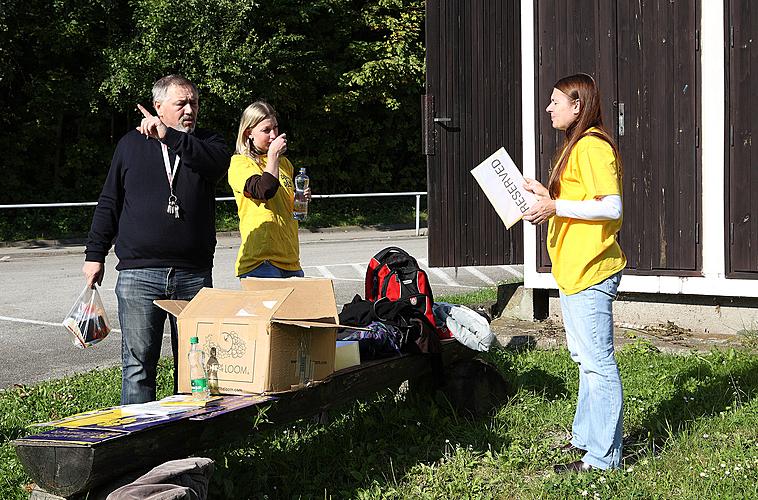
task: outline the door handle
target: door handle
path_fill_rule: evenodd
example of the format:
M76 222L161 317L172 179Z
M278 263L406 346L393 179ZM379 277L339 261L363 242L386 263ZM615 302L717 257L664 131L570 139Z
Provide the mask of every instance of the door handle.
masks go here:
M452 118L446 117L434 117L433 120L436 123L447 123L452 122Z
M624 136L625 127L624 126L624 103L619 101L618 106L618 130L619 136Z

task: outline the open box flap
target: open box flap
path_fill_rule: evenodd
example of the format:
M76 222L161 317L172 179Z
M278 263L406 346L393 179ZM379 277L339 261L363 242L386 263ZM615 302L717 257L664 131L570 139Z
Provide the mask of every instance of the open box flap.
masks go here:
M322 322L336 324L338 319L336 302L332 280L324 278L298 278L294 277L285 279L277 278L245 278L240 281L243 290L256 291L287 289L294 289L292 293L277 310L273 317L280 320L312 320L317 319Z
M157 306L177 318L182 311L190 302L186 300L177 300L165 299L163 300L154 300L153 303Z
M209 288L202 288L191 301L162 300L153 302L159 307L174 315L178 318L193 317L249 318L256 320L269 321L292 292L292 288L283 288L275 290L248 291L242 290L229 290Z
M371 330L368 328L343 325L336 323L332 323L321 321L292 320L285 320L274 318L270 321L273 323L288 325L292 325L307 328L346 328L367 331Z

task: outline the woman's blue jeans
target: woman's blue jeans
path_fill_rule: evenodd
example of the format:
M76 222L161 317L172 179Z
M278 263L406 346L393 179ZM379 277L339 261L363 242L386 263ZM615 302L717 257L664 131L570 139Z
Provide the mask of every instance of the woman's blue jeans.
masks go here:
M153 304L153 300L162 299L191 300L202 287L212 287L212 269L198 270L191 270L179 268L145 268L141 269L126 269L119 272L115 290L118 301L118 314L122 335L122 385L121 404L139 403L156 400L156 384L157 366L160 355L165 321L169 315L174 366L174 393L177 389L178 333L175 318Z
M266 278L279 278L300 277L304 277L304 273L302 270L292 271L282 269L272 264L268 261L265 261L252 270L239 276L240 279L249 277Z
M579 368L579 391L576 411L572 428L572 445L587 451L582 460L589 465L602 469L619 467L622 450L622 432L623 400L622 387L618 367L614 355L612 303L616 296L621 276L620 272L576 294L566 295L560 292L560 301L569 352Z

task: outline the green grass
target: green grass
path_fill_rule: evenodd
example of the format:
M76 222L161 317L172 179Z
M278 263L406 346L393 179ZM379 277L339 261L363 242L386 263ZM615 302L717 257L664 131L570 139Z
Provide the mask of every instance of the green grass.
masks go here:
M497 301L497 288L494 287L490 288L483 288L475 291L458 294L447 295L443 296L435 297L435 302L446 302L456 304L461 304L469 306L483 304L491 304Z
M736 332L737 337L740 343L743 347L756 350L758 347L758 329L754 325L749 328L744 328Z
M443 295L438 297L434 297L434 302L447 302L451 304L462 304L471 307L485 304L489 305L497 302L497 287L492 287L490 288L481 288L472 292L459 293L450 295Z
M311 202L308 218L299 225L311 229L344 226L384 226L400 224L415 224L415 198L411 197L388 198L346 199L316 199ZM73 207L69 208L26 209L12 209L0 210L0 241L20 241L24 240L80 238L86 237L92 218L94 207ZM217 202L216 227L218 231L237 231L239 222L235 203L231 201ZM423 223L427 220L425 197L422 197L420 218Z
M621 349L618 356L625 392L624 427L626 438L624 467L615 471L559 476L550 473L552 464L564 458L550 447L562 442L571 425L578 383L576 367L565 350L495 351L487 356L516 387L516 395L490 417L474 421L453 413L441 399L384 393L334 412L327 425L305 420L283 428L265 430L235 444L202 453L217 461L211 485L212 498L631 498L758 498L758 356L754 353L731 350L683 356L662 354L642 340ZM16 459L9 441L33 431L28 424L117 403L120 371L110 369L27 387L19 387L0 392L0 499L26 498L23 487L29 481ZM170 366L164 359L160 367L161 396L170 384Z

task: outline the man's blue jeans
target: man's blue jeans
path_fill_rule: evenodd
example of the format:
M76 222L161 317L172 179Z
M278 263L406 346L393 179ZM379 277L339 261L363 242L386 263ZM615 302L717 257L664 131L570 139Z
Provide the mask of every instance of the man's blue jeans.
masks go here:
M616 296L621 276L620 272L576 294L566 295L560 292L560 301L569 352L579 368L579 391L576 411L573 423L571 444L586 451L582 460L589 465L602 469L619 467L622 450L622 432L623 400L622 387L618 367L614 356L612 303Z
M162 299L191 300L202 287L212 287L212 269L192 270L177 268L144 268L142 269L126 269L119 272L115 291L118 301L118 314L122 335L122 385L121 404L140 403L155 400L157 366L160 354L165 321L168 315L170 322L172 351L174 360L174 392L177 391L178 330L175 318L153 304L153 300Z
M252 270L239 276L240 279L249 277L266 278L279 278L300 277L304 277L304 273L302 270L292 271L282 269L272 264L268 261L265 261Z

